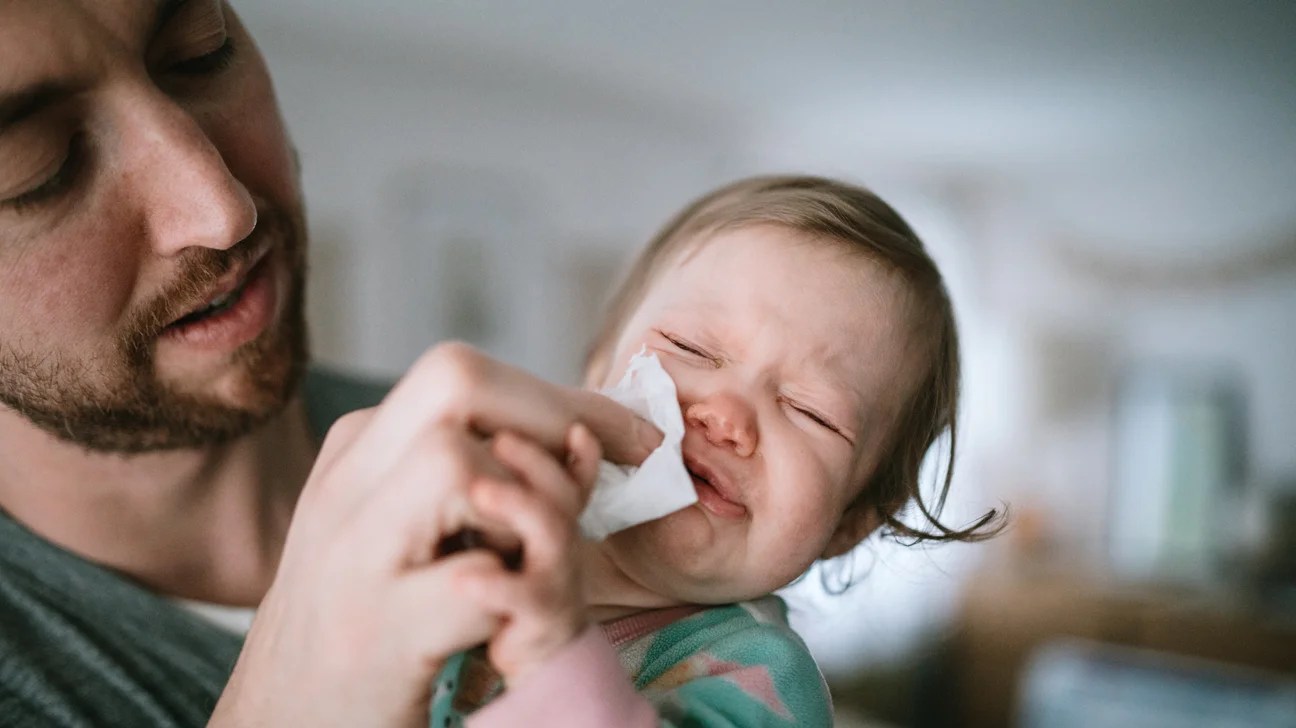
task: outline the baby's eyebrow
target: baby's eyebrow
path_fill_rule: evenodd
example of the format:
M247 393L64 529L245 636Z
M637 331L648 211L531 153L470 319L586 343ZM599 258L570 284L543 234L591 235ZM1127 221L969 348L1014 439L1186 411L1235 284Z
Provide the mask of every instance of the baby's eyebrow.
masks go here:
M693 306L681 306L677 308L668 308L667 313L673 315L663 327L663 332L686 339L692 344L706 348L708 352L722 360L732 360L742 354L731 345L742 343L729 337L720 336L723 330L715 327L709 318L698 316Z
M850 421L836 423L842 426L849 426L853 429L864 407L864 398L855 386L843 378L820 372L807 372L801 379L800 383L806 388L806 394L820 400L825 407L832 407L826 414L841 419L842 415L849 415ZM840 402L844 399L844 407Z
M798 373L803 376L806 382L836 393L843 393L848 394L857 402L863 399L854 377L847 376L840 371L841 367L833 365L833 360L817 361L818 357L811 356L806 358Z

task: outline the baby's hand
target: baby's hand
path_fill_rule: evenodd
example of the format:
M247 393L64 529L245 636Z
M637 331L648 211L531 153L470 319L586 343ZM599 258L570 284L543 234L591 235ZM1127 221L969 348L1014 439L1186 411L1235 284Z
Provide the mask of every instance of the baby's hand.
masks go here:
M461 595L500 620L501 627L488 644L488 658L505 679L512 682L544 662L582 633L587 624L577 548L580 539L577 523L596 478L601 454L599 443L588 429L579 424L573 426L567 438L568 461L565 470L549 453L531 441L508 432L496 435L492 451L499 462L511 471L520 485L485 480L475 483L469 497L480 516L512 530L522 543L522 560L514 571L501 564L496 569L466 575L455 585Z

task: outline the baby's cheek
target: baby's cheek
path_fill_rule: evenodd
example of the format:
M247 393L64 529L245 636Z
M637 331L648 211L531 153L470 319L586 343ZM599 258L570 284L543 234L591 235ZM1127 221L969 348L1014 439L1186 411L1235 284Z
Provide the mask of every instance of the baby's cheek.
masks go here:
M797 532L806 543L807 549L817 554L835 530L840 521L842 511L834 500L824 499L815 504L815 508L806 511L806 517Z
M631 341L613 353L606 373L601 382L596 383L595 389L606 389L619 383L624 376L629 364L630 360L642 350L646 342L640 341ZM653 353L650 346L647 353Z
M865 490L876 472L884 454L881 450L881 442L869 441L856 446L852 452L851 461L844 470L842 486L845 495L843 505L848 505L856 500Z

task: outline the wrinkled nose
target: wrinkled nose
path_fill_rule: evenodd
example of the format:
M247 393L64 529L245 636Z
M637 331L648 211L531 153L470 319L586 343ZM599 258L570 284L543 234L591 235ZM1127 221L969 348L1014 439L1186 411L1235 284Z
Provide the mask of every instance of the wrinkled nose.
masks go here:
M755 413L747 402L733 394L719 393L694 403L687 407L685 414L686 423L702 430L710 443L717 446L730 448L740 457L749 457L755 453L759 439Z

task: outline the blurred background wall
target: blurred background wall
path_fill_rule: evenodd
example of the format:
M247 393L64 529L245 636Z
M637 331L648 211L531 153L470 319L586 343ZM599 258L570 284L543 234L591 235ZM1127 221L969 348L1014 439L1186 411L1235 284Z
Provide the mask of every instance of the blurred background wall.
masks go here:
M1243 592L1291 606L1290 539L1282 541L1296 487L1296 2L1099 1L1043 3L845 0L792 3L571 0L555 3L404 0L281 0L238 7L266 54L302 161L314 248L310 300L316 356L329 365L394 378L431 342L454 336L553 379L576 382L583 349L604 297L632 253L682 204L719 183L756 172L802 171L840 176L869 185L896 206L923 236L945 271L959 312L966 357L964 436L949 513L956 522L1008 501L1017 524L1008 536L988 546L918 550L877 542L854 554L858 585L843 596L826 597L813 578L795 588L799 623L832 678L842 680L909 660L933 637L976 617L973 592L1028 558L1087 595L1136 584L1170 585L1226 602Z

